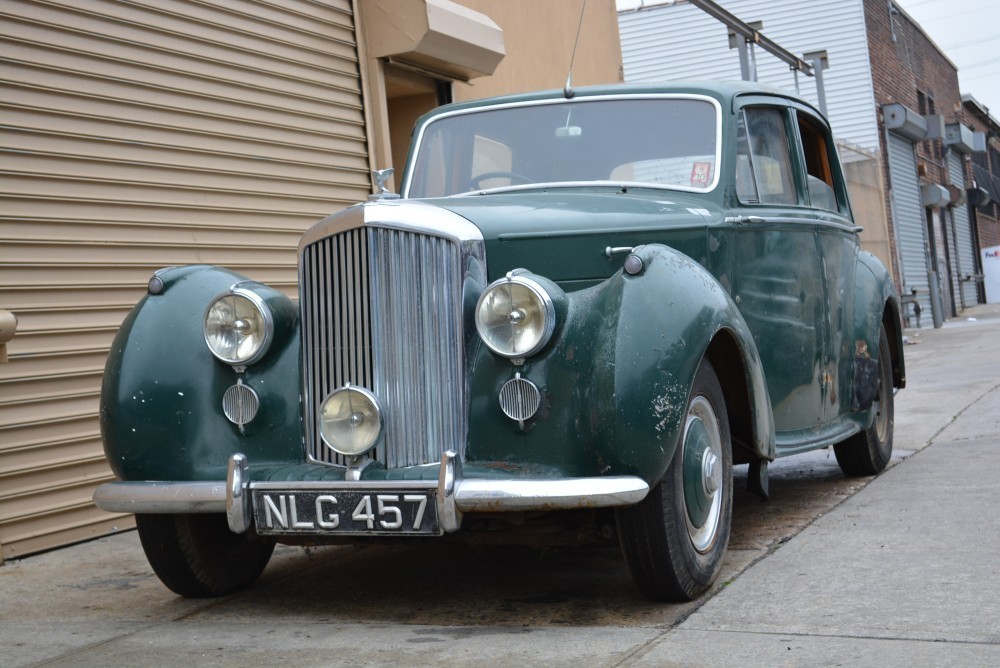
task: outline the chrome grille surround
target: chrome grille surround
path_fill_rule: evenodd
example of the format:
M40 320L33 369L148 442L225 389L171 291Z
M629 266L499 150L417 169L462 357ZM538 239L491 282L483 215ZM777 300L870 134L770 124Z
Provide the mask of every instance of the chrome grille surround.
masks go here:
M468 221L444 209L417 201L371 201L327 218L306 233L299 246L299 276L302 331L303 393L306 456L313 462L342 466L347 462L327 448L318 436L317 419L321 403L329 393L348 382L371 390L385 407L386 433L372 456L389 468L436 463L447 449L465 454L472 345L475 339L473 308L486 283L485 246L480 231Z

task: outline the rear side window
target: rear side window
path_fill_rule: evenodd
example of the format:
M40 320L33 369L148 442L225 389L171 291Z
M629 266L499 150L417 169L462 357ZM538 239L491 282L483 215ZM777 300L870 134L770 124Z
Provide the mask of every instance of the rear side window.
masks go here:
M831 145L826 131L818 121L802 113L797 113L799 134L802 141L803 155L807 173L807 184L811 206L839 212L831 163Z
M798 204L798 199L794 182L788 132L783 111L775 108L751 107L743 110L740 120L737 161L737 192L741 202L769 204Z

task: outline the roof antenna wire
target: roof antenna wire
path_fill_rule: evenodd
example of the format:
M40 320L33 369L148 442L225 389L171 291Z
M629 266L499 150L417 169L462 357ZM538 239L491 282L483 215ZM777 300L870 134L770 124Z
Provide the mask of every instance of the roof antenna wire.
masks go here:
M584 0L582 8L576 36L574 43L569 70L563 92L565 99L571 99L575 94L572 88L572 74L575 61L575 57L582 30L582 25L584 18L587 2L587 0Z

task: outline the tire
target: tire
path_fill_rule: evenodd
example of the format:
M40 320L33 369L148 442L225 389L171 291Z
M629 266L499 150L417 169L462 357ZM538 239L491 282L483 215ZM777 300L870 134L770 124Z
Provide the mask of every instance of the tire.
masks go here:
M165 586L181 596L192 598L205 598L223 596L248 586L256 580L267 565L274 548L274 542L231 532L226 517L218 514L140 514L135 517L141 544L151 567Z
M708 360L703 360L696 374L687 404L685 422L678 446L663 478L640 504L617 510L617 524L623 555L635 584L644 595L658 601L691 601L707 591L718 577L729 538L732 513L732 457L729 425L724 398L717 376ZM715 462L708 471L705 461L709 452Z
M834 446L837 461L844 474L848 476L871 476L882 472L886 467L891 457L893 444L894 400L891 370L891 357L887 335L884 326L880 329L877 373L878 385L874 402L874 416L871 425L857 434Z

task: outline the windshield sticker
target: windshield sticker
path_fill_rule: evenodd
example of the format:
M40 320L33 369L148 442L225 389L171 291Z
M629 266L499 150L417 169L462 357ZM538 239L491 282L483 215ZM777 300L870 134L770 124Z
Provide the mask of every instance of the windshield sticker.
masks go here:
M711 171L712 165L708 162L694 162L692 168L690 179L690 183L692 187L698 187L703 188L708 186L711 180Z

